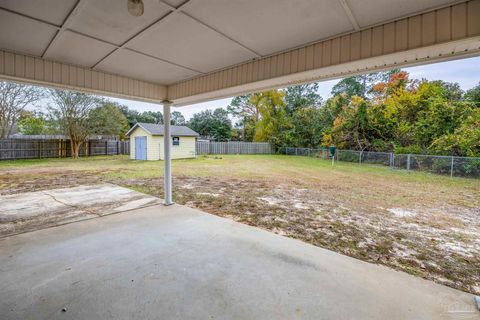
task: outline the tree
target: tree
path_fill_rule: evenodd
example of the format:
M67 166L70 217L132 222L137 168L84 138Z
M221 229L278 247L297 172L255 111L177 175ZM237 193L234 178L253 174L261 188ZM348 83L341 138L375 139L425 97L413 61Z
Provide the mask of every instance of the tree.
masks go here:
M459 84L460 83L446 82L441 80L438 80L434 81L430 81L430 84L431 83L438 86L442 91L442 95L444 99L452 101L458 101L462 100L464 93Z
M469 115L453 133L444 135L434 141L429 148L432 153L443 155L448 154L454 156L465 156L476 157L480 156L480 109L478 108Z
M285 134L289 127L284 97L285 93L277 90L272 90L268 91L262 92L257 95L260 116L255 133L254 141L259 142L270 142L275 149L287 146L288 140Z
M346 78L341 80L336 84L332 88L331 93L334 97L340 94L344 94L346 98L350 99L354 96L366 97L367 89L364 80L364 76L354 76Z
M46 134L47 130L47 125L45 119L42 117L38 117L32 114L28 114L27 116L21 118L18 123L18 131L23 134L26 135L39 135Z
M324 105L320 108L319 113L319 125L322 131L322 146L327 147L334 143L332 137L332 130L334 123L335 119L339 116L343 109L348 103L348 99L345 93L335 95L334 97L328 99Z
M290 125L290 129L285 132L282 141L292 146L301 147L308 147L312 148L320 146L321 140L321 133L322 129L319 122L320 110L322 99L318 93L318 83L300 85L287 88L284 92L285 109L286 113L287 121Z
M211 131L211 120L213 116L212 111L210 110L205 110L198 113L195 113L192 117L187 124L188 127L195 131L199 133L200 136L205 137L210 137Z
M188 127L197 132L202 136L213 139L217 141L226 141L230 139L232 130L232 126L231 121L228 117L228 111L222 108L218 108L213 111L209 110L205 110L195 114L193 116L187 124Z
M479 84L473 88L469 90L465 93L465 97L466 101L473 103L475 106L480 108L480 81Z
M155 112L151 111L145 111L141 113L135 110L129 109L128 106L122 105L112 102L114 104L120 109L127 119L130 126L131 127L138 122L148 123L161 124L163 123L163 114L159 111Z
M232 115L237 116L241 118L248 117L246 118L251 118L255 121L258 121L259 117L259 110L258 106L252 98L253 96L259 94L252 94L250 95L246 95L234 97L231 102L227 109Z
M380 72L360 75L348 77L341 80L332 88L331 93L334 97L335 95L342 94L346 95L346 99L350 101L353 96L359 96L363 98L367 98L372 91L375 84L379 82L386 82L390 79L391 75L400 72L400 69L393 69L385 72Z
M77 159L79 156L80 147L88 138L90 131L90 112L99 105L99 99L91 95L83 93L63 90L51 89L50 91L50 99L53 104L48 105L48 109L53 119L57 121L62 132L70 137L71 153L72 158Z
M230 140L232 132L232 125L231 121L228 116L229 115L228 111L222 108L216 108L213 113L213 118L211 128L211 135L218 141L226 141Z
M331 92L332 95L335 96L339 94L344 94L349 102L354 96L358 96L364 98L368 98L373 91L375 85L379 82L387 82L393 74L399 73L401 69L392 69L392 70L380 72L370 73L344 78L334 85Z
M238 120L237 125L238 127L242 128L242 137L243 141L252 141L255 134L255 126L259 118L259 104L258 93L240 96L233 98L230 104L227 108L228 112L234 116Z
M125 116L115 103L107 101L100 106L95 108L90 111L88 116L89 134L97 135L110 136L114 136L124 138L126 133L129 128L129 124L127 119Z
M173 111L172 113L171 111L171 116L170 121L172 125L184 126L186 123L184 116L178 111Z
M0 138L7 138L12 133L12 129L19 119L21 114L25 109L28 106L40 100L44 95L44 90L33 86L4 81L0 81Z
M321 146L323 133L325 128L322 126L321 109L314 107L303 107L295 112L289 120L291 128L288 132L288 141L290 141L291 146L298 147L317 148Z
M369 129L368 113L367 111L369 106L367 101L360 97L355 96L349 105L344 107L341 114L335 119L332 131L332 137L333 141L339 148L364 150L370 147L371 143L368 133Z
M313 84L308 84L289 87L285 90L285 95L286 111L289 116L293 115L296 111L302 108L311 107L316 107L320 106L322 102L322 98L318 93L318 83L311 83Z
M159 124L163 124L163 114L159 111L153 112L155 111L144 111L140 116L138 122L152 123Z

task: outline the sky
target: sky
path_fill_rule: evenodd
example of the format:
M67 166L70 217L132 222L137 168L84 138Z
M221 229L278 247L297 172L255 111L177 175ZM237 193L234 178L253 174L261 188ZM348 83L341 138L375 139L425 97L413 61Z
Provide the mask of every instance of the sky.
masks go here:
M467 90L472 88L480 82L480 57L456 60L401 69L410 73L410 79L441 80L448 82L458 82L463 90ZM194 114L207 109L213 110L220 107L226 109L232 98L223 99L180 107L173 107L171 111L180 111L188 121ZM121 99L111 99L125 105L132 109L140 111L161 111L162 107L160 105ZM330 96L330 92L332 88L340 79L319 82L319 88L318 92L325 101Z

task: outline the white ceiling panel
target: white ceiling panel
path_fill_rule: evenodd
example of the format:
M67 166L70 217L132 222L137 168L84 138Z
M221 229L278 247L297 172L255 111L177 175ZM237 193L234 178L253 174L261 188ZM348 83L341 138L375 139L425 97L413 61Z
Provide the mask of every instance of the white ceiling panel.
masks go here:
M452 4L451 0L390 0L346 0L353 14L361 27L365 27L394 19L400 17L439 7L445 5Z
M221 0L205 0L203 1L194 1L186 7L186 12L252 49L264 55L269 54L352 30L353 27L339 1L335 0L305 0L301 1L283 0L260 0L256 1L246 0L229 1Z
M138 79L163 84L169 84L198 75L198 73L146 56L127 50L119 49L99 64L97 65L96 69L117 74L128 76Z
M87 2L79 13L73 18L68 28L118 45L122 44L140 31L169 12L168 7L162 4L157 0L144 0L145 13L139 17L135 17L129 14L126 8L126 1L112 0L83 0Z
M48 50L45 56L46 58L58 61L87 67L91 67L112 51L116 48L115 47L100 41L67 31L66 31L59 36L59 37L51 46Z
M38 56L42 54L56 33L57 29L46 24L33 20L8 12L0 10L0 48L4 49Z
M61 25L74 6L77 0L0 0L0 7L2 7L29 16L52 23L56 25Z
M127 47L170 61L180 65L204 72L210 71L249 60L255 56L252 52L192 19L182 14L175 14L161 22L127 44Z

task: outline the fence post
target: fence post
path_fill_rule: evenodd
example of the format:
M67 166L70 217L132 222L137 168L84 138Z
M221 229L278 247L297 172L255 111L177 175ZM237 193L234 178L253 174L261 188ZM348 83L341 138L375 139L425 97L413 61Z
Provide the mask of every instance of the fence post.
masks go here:
M390 167L393 168L395 167L395 163L394 154L392 151L390 154Z
M454 162L454 158L452 155L451 159L450 174L451 179L453 176Z
M407 157L407 171L410 171L410 162L411 154L408 154Z
M120 153L120 141L117 140L117 155L121 154Z
M359 156L359 164L363 163L362 162L362 159L363 151L364 150L360 151Z
M108 155L108 140L106 140L105 143L105 155Z

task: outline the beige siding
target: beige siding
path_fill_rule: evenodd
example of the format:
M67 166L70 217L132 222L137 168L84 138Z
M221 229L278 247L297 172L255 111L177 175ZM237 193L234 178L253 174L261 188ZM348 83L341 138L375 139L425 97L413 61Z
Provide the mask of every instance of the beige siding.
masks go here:
M159 143L159 139L160 141L162 137L149 135L147 137L147 160L160 160L160 153L161 147Z
M195 147L196 137L190 137L180 136L180 142L178 146L171 146L172 159L178 159L193 158L196 156ZM155 138L159 138L160 142L158 145L160 146L160 159L164 160L163 159L164 150L163 147L163 136L155 136ZM172 138L170 142L172 143Z
M0 50L0 79L14 80L64 89L69 89L101 94L157 103L163 100L167 97L167 88L163 85L137 80L131 78L62 63L49 61L38 57L33 57L17 53L12 53L4 50Z
M130 159L135 160L135 137L139 137L143 136L147 137L147 160L163 160L163 136L156 135L154 136L151 135L143 129L138 126L130 135ZM172 146L172 159L176 159L193 158L196 156L195 147L196 137L180 137L180 146Z

